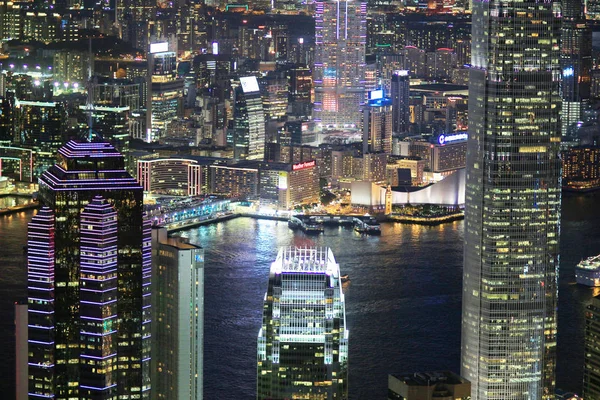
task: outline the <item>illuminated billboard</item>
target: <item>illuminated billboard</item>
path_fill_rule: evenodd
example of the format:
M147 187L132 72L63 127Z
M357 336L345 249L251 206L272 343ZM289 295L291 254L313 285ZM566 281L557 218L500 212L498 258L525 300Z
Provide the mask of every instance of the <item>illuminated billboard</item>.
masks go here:
M373 91L369 91L369 100L373 100L382 99L383 97L383 90L375 90Z
M278 189L280 190L284 190L288 189L288 173L284 171L280 171L278 175Z
M303 162L296 164L292 165L292 170L295 171L301 170L307 168L311 168L315 166L316 165L316 161L314 160L311 161Z
M443 145L450 142L461 141L467 140L468 138L468 134L466 133L457 133L459 134L447 135L439 135L438 140L438 144Z
M150 53L153 54L157 53L168 52L169 51L169 47L168 42L162 42L158 43L151 43L150 46Z
M240 77L240 82L244 93L258 92L259 91L259 87L256 76L250 76L248 77Z

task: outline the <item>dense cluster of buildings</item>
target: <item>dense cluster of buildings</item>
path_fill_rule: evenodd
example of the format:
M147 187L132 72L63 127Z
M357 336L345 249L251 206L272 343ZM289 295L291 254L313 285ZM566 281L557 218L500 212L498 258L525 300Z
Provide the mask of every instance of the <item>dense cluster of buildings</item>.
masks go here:
M50 2L0 2L0 175L25 184L39 182L39 209L28 229L28 304L17 308L17 330L28 342L19 341L18 396L33 399L201 399L203 391L204 249L151 226L143 208L144 195L193 196L218 195L284 211L320 203L323 187L351 190L354 204L374 206L386 201L465 205L465 255L463 297L461 376L448 372L390 375L388 399L551 399L555 391L556 310L561 180L566 189L580 191L600 188L600 70L594 62L588 19L600 19L600 6L575 1L537 4L474 0L388 2L259 0L247 5L220 1L56 1ZM341 270L329 248L283 248L270 268L257 347L257 399L348 399L348 334ZM598 298L587 308L584 397L600 397Z

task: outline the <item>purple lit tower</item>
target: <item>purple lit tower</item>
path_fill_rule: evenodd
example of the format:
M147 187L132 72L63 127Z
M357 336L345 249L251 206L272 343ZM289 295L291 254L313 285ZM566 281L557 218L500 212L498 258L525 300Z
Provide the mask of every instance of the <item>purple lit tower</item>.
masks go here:
M143 190L125 170L123 157L108 143L79 143L71 141L59 150L59 162L44 173L39 182L39 195L42 208L29 225L28 239L29 325L29 398L76 399L150 399L150 304L151 242L149 222L143 218Z
M116 396L117 370L117 331L117 237L118 230L117 213L114 207L101 196L97 196L81 211L80 236L80 336L82 343L81 355L82 359L80 385L81 393L91 397L100 387L107 399Z

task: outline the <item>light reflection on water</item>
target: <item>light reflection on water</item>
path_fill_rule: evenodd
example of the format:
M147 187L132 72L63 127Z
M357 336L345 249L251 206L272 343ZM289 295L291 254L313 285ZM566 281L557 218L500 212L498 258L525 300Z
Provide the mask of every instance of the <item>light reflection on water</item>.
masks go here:
M343 274L349 274L351 283L347 291L347 321L350 331L350 391L352 399L386 398L387 373L447 369L459 371L463 221L432 227L384 223L381 237L360 236L349 228L327 228L324 235L313 238L291 232L285 222L238 219L181 232L206 250L205 325L205 399L251 399L255 394L256 340L262 317L262 301L266 287L269 267L280 246L331 246ZM574 266L585 256L600 253L600 195L581 197L565 197L563 209L559 306L558 387L571 391L580 391L583 351L584 307L600 290L574 285ZM4 345L0 347L4 376L13 374L14 354L13 303L26 297L26 271L22 248L25 243L26 225L34 212L29 211L0 218L0 340ZM14 398L14 379L2 379L0 389L9 398Z
M11 207L13 207L17 205L25 204L31 201L31 199L26 197L4 196L0 198L0 209Z

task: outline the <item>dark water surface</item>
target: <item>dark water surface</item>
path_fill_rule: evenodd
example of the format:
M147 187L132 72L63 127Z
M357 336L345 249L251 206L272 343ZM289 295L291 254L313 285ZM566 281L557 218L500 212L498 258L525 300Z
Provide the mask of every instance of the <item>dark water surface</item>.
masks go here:
M351 399L384 399L387 392L387 374L393 372L421 371L439 369L459 371L463 221L432 227L392 224L383 224L381 237L360 236L347 228L327 228L323 236L307 237L289 230L286 223L241 218L222 223L193 229L180 234L204 247L206 252L205 295L205 400L250 399L255 396L256 340L262 317L262 304L270 266L280 246L331 246L343 274L350 274L351 282L346 294L347 323L350 331L349 349ZM563 201L559 306L559 332L557 378L558 388L580 392L582 375L584 308L595 290L575 285L574 266L583 257L600 253L600 194L583 196L566 196ZM14 358L13 303L26 297L26 270L21 247L25 244L26 224L33 212L0 217L0 356L3 360L0 389L7 399L14 398Z

